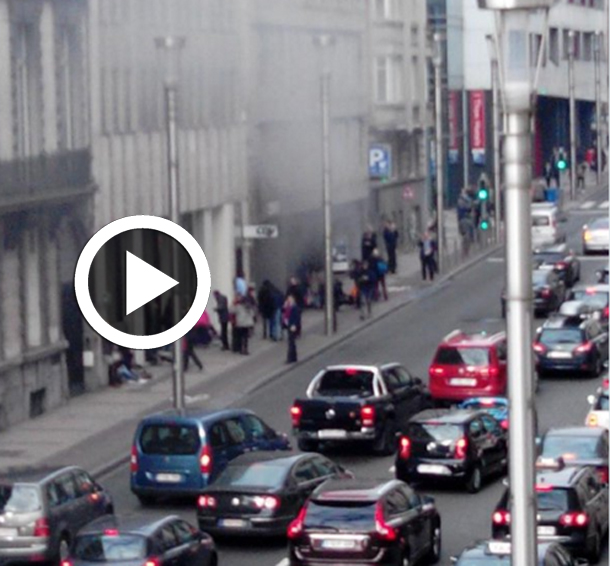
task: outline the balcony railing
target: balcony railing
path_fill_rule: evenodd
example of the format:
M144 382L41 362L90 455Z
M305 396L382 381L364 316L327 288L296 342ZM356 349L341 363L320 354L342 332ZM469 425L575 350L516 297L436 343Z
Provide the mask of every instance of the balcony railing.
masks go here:
M0 161L0 199L13 199L26 198L30 200L38 196L42 198L52 197L53 193L64 192L71 189L84 189L92 183L91 168L91 155L89 149L73 151L7 161Z

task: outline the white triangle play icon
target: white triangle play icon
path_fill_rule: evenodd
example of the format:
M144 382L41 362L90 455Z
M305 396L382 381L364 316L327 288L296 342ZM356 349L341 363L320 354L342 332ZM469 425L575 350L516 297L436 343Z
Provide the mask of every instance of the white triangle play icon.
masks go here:
M126 316L178 284L180 283L128 251L126 251Z

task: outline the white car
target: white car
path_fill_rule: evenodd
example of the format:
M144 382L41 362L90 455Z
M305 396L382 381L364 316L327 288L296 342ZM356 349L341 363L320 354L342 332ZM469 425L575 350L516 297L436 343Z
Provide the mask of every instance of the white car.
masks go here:
M585 425L593 427L600 427L610 429L609 393L608 386L608 379L605 379L603 386L598 389L595 395L588 395L588 401L591 407L585 420Z
M583 226L582 233L582 239L583 253L588 254L592 252L608 251L610 239L609 232L609 221L608 217L603 217L595 220L590 224Z

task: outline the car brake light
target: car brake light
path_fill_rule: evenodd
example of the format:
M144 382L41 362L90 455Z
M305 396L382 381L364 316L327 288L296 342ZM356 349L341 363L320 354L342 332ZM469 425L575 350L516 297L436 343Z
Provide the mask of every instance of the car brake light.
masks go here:
M492 518L493 523L497 525L509 525L511 521L511 516L509 512L505 510L500 510L493 513Z
M583 353L591 351L593 347L593 343L591 342L587 342L583 344L578 346L574 349L574 352L579 353Z
M206 443L202 448L199 459L200 466L200 470L202 474L209 474L212 469L212 458L209 447Z
M533 345L534 352L535 351L539 353L543 353L546 352L546 346L543 345L543 344L536 342Z
M65 559L61 561L60 565L63 566L73 566L73 564L70 560L66 559Z
M599 467L598 469L597 467L598 478L601 483L606 484L609 482L609 472L608 467Z
M287 537L290 539L294 539L298 537L302 534L304 527L304 520L306 515L307 509L307 503L301 509L298 515L289 525L287 531Z
M381 506L378 502L375 509L375 528L377 533L381 539L390 542L395 541L397 537L397 533L395 529L388 524L386 522L383 515L383 511Z
M399 457L405 460L410 458L411 450L411 442L409 438L404 436L400 438L399 449Z
M374 426L375 422L375 407L368 405L366 405L361 408L361 418L362 426L366 427L370 427Z
M607 307L604 307L603 312L604 317L608 318L610 314L610 310L609 306L605 306Z
M302 408L299 406L295 405L291 407L290 411L292 422L292 426L297 428L300 424L300 422L302 414Z
M117 536L119 535L119 531L117 529L111 528L109 528L104 530L104 535L107 536Z
M279 505L279 499L274 496L254 496L254 505L260 509L267 509L271 510L276 509Z
M565 270L567 267L567 263L562 261L561 262L557 262L555 265L555 268L559 270Z
M138 459L137 446L133 445L131 449L130 462L130 470L133 474L134 473L138 471Z
M429 374L431 375L442 376L445 374L445 368L436 365L432 365L429 370Z
M144 564L144 566L160 566L161 563L159 559L155 557L153 558L149 558Z
M541 289L541 296L545 297L549 297L551 295L551 291L550 288L546 287Z
M351 376L357 375L359 372L359 370L355 368L346 368L345 371L346 375Z
M549 484L536 484L535 488L537 492L549 492L553 490L553 486Z
M198 507L203 508L215 508L217 503L215 497L207 495L202 495L198 497Z
M610 383L610 379L608 378L604 378L602 382L602 388L607 389L609 388Z
M569 527L583 527L588 525L589 521L588 514L581 512L569 512L564 514L560 517L559 521L561 525Z
M34 525L34 529L33 536L38 537L50 537L50 529L49 524L47 518L43 517L36 520Z
M507 430L508 430L509 426L509 422L508 419L502 419L500 423L502 429Z
M455 457L458 459L465 459L467 455L468 440L463 436L462 438L458 439L455 446Z
M482 377L489 377L494 378L498 377L499 373L499 371L498 367L494 366L490 366L488 367L484 367L479 370L479 375Z

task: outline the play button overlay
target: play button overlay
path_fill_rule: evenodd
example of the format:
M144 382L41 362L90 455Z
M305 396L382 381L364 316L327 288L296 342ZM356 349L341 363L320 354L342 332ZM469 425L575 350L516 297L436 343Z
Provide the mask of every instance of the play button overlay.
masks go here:
M186 230L166 219L152 216L131 216L110 223L95 234L85 245L77 262L75 273L75 293L82 314L93 330L111 343L133 349L150 349L163 347L182 338L198 321L206 307L210 292L211 282L209 267L205 255L197 242Z
M126 255L126 314L128 315L179 284L179 282L142 260L127 250Z

